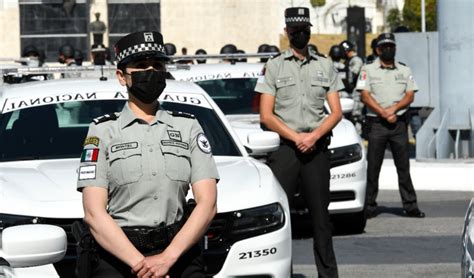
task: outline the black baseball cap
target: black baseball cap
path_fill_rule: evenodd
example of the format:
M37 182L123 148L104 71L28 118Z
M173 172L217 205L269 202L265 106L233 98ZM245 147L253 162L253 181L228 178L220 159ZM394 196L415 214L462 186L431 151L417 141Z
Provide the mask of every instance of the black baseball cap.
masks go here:
M165 53L165 51L162 34L158 32L152 31L142 31L140 32L131 33L120 39L115 45L114 49L117 62L117 65L124 65L137 58L152 58L159 59L165 61L169 61L169 57Z
M394 34L392 33L381 33L377 39L377 46L379 46L385 44L391 44L396 45L395 38Z
M287 27L313 26L310 22L310 18L309 9L304 7L290 7L292 8L287 8L285 11L285 22Z

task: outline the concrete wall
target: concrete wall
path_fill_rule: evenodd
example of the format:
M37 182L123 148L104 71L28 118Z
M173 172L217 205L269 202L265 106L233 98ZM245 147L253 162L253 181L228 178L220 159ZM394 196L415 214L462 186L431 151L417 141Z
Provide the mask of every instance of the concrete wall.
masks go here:
M181 47L188 47L188 54L194 54L195 50L202 48L209 53L219 53L221 47L227 43L231 43L248 53L256 53L259 45L265 43L279 45L279 36L283 31L279 26L283 19L283 14L278 0L221 0L217 1L211 0L161 0L161 23L162 31L165 41L174 43L177 48L177 54L181 54Z
M0 49L1 57L16 58L20 57L20 24L18 2L17 0L10 0L6 1L0 1L0 27L2 38L0 41Z

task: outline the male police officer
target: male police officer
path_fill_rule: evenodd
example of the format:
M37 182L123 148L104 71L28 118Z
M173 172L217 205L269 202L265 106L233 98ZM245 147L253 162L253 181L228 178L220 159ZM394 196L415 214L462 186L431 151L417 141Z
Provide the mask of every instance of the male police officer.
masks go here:
M170 112L160 109L157 99L166 86L166 70L164 62L169 59L164 52L162 35L157 32L136 32L121 38L115 46L117 61L117 77L121 85L127 87L129 98L121 113L108 115L95 119L89 128L79 169L78 190L82 191L85 216L84 220L89 225L91 233L99 245L100 264L93 274L99 277L104 273L112 277L136 276L141 277L204 277L202 260L197 242L203 235L216 212L216 182L218 175L207 139L194 116L179 112ZM185 198L191 182L196 205L188 219L185 209Z
M328 206L330 201L329 190L330 169L329 154L327 148L330 138L331 130L342 118L338 90L342 88L342 84L330 60L312 51L308 51L308 44L311 34L309 8L289 8L285 10L286 33L290 42L290 49L271 59L266 63L264 78L257 83L255 90L261 93L260 104L260 118L263 126L278 133L282 143L278 150L270 154L268 162L270 167L284 189L292 206L298 180L300 181L301 193L307 204L313 224L313 245L315 260L318 269L319 277L338 277L337 266L332 241L332 233L329 218ZM325 117L323 106L326 99L331 109L329 116Z
M399 62L395 61L396 44L394 34L385 32L378 37L377 50L379 57L373 62L364 66L359 77L356 89L361 91L361 99L368 108L367 119L369 131L368 136L368 150L367 189L367 202L366 213L369 218L375 216L377 204L376 199L378 191L378 179L387 143L390 145L397 170L399 183L399 188L405 213L408 217L425 217L424 213L418 209L416 194L411 180L409 167L407 120L405 115L407 108L414 99L414 94L418 89L412 75L410 68Z

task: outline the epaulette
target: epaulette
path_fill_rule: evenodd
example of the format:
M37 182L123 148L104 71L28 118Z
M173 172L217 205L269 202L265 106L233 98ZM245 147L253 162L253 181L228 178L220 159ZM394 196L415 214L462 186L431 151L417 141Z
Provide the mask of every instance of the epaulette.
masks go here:
M94 119L93 120L93 121L96 125L110 120L117 120L119 118L120 114L121 113L115 112L117 113L110 114L106 114L102 116L98 117Z
M371 61L368 61L364 64L371 64L375 61L373 60L369 60Z
M277 54L276 55L271 57L270 59L273 59L280 56L282 53L281 52Z
M328 57L323 54L318 52L314 53L318 56L325 58L326 58Z
M397 60L398 63L404 66L407 66L405 63L398 61Z
M186 112L178 111L167 111L171 114L170 115L177 117L183 117L188 118L195 119L195 116L192 114Z

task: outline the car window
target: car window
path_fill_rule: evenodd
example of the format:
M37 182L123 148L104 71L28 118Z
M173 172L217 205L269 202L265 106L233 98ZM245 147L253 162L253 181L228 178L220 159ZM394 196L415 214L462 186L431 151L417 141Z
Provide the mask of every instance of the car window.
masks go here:
M82 150L84 141L90 124L94 118L122 110L125 100L100 100L102 101L69 102L32 107L14 111L0 115L0 160L6 161L37 159L78 158ZM188 112L196 116L203 128L210 142L214 155L241 156L237 147L215 112L213 110L191 105L165 102L162 107L168 110Z
M200 86L209 94L225 114L259 114L259 94L254 91L257 80L257 78L237 78L235 79L224 79L200 81L195 82Z

